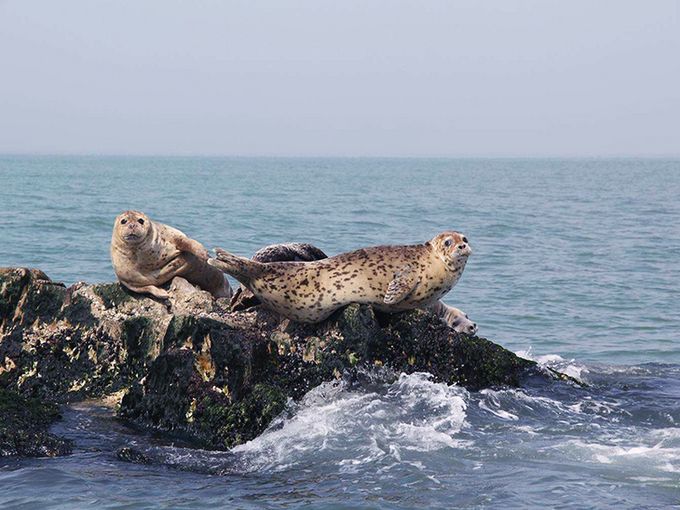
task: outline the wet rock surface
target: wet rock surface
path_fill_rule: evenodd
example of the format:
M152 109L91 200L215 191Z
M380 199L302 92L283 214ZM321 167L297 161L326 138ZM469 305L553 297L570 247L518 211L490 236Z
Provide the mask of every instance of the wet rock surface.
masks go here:
M67 288L50 280L43 272L31 268L0 268L0 386L18 396L60 403L114 394L119 395L118 415L134 424L192 440L207 448L226 449L256 437L287 405L290 399L296 400L322 382L351 376L365 368L384 367L397 373L430 372L437 381L464 386L472 390L495 386L518 386L529 376L547 377L530 362L485 339L456 333L432 314L418 310L396 315L376 314L370 306L350 305L317 325L297 324L259 307L232 312L227 299L213 300L211 296L177 277L168 290L171 296L169 305L128 291L117 283L90 285L79 283Z
M51 457L71 453L71 442L47 432L49 428L60 416L58 406L42 402L38 399L30 399L13 392L0 388L0 457L14 456L31 457Z

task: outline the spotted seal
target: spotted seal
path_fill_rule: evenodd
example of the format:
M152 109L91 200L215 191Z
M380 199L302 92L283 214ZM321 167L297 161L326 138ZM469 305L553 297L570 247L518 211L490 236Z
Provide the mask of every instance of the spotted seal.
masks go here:
M328 258L326 254L318 248L308 243L283 243L266 246L257 251L253 256L251 260L259 262L307 262L324 259ZM261 303L250 290L242 284L235 290L230 303L231 311L241 311L257 305Z
M255 253L251 260L259 262L309 262L329 258L322 250L310 244L304 243L286 243L266 246ZM428 309L443 320L443 322L456 331L474 335L478 332L477 324L470 320L467 314L459 309L448 305L440 301L438 301ZM258 300L250 290L242 285L234 293L230 305L232 311L241 311L260 304Z
M209 292L215 297L231 297L231 289L222 272L206 263L210 255L201 243L188 237L177 229L151 220L144 213L136 211L126 211L118 215L114 223L110 249L113 268L121 284L134 292L150 294L161 299L168 299L168 291L158 288L176 276L181 276L191 283Z
M383 312L397 312L417 308L430 308L458 282L471 251L466 237L456 232L444 232L424 244L403 246L377 246L309 262L261 262L237 256L218 248L216 258L209 259L208 263L235 277L266 306L293 320L310 323L319 322L341 307L353 302L370 304Z

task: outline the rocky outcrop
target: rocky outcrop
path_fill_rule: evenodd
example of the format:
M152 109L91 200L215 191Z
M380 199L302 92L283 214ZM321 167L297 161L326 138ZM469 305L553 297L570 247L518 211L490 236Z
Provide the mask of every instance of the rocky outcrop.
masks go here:
M42 402L37 399L29 399L7 390L0 388L0 457L13 456L33 457L56 456L71 453L71 443L48 432L49 427L60 417L57 405Z
M534 364L485 339L456 333L427 312L415 311L397 315L377 315L370 306L349 305L318 325L297 324L258 307L232 313L226 300L213 300L208 293L199 291L178 277L172 282L169 305L127 291L117 283L90 285L80 283L68 288L52 281L41 271L20 268L0 269L0 386L27 397L63 402L120 393L118 415L134 423L192 439L209 448L225 449L255 437L285 408L290 398L295 400L322 382L351 376L373 366L396 372L428 371L436 380L473 389L503 385L517 386L530 374L549 377L536 369Z

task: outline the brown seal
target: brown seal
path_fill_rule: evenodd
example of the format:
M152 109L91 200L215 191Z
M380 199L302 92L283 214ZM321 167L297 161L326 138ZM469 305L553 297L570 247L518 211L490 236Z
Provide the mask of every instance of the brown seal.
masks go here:
M397 312L417 308L430 308L456 284L462 273L471 250L465 237L458 232L444 232L425 244L404 246L381 246L362 249L332 257L310 262L259 262L236 256L217 248L217 258L209 259L208 263L235 277L257 297L265 306L299 322L319 322L341 307L353 302L370 304L383 312Z
M191 283L209 292L216 298L231 296L231 290L225 277L221 272L206 263L209 255L201 243L190 238L175 228L150 220L144 213L136 211L125 211L117 217L114 224L111 245L111 256L114 270L121 284L134 292L150 294L161 299L168 299L168 291L158 288L176 276L181 276Z

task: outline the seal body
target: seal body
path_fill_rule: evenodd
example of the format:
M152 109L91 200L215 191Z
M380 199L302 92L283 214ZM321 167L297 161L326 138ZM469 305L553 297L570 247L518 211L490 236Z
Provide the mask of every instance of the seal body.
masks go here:
M284 262L299 261L308 262L329 258L322 250L310 244L304 243L286 243L267 246L257 251L251 259L258 262ZM476 323L469 319L468 315L460 309L448 305L438 300L434 305L430 306L428 310L435 314L448 326L460 333L475 335L478 329ZM244 310L260 304L260 302L249 289L242 285L234 293L230 304L232 311Z
M312 323L321 321L341 307L351 303L367 303L384 312L396 312L419 308L430 308L458 282L471 251L466 238L458 232L445 232L421 245L371 247L311 262L259 262L236 256L217 248L217 258L207 261L212 265L235 277L266 306L293 320Z
M262 248L255 253L251 260L259 262L307 262L324 259L328 258L326 254L318 248L310 244L304 243L286 243L270 245ZM234 291L230 304L231 311L241 311L260 304L260 302L249 289L242 285Z
M111 245L111 256L114 270L121 284L134 292L147 293L165 300L170 296L164 289L158 288L176 276L181 276L191 283L209 292L215 297L231 297L231 289L222 272L207 264L208 252L198 241L193 240L177 229L151 220L143 213L136 211L125 211L117 217L114 224Z

